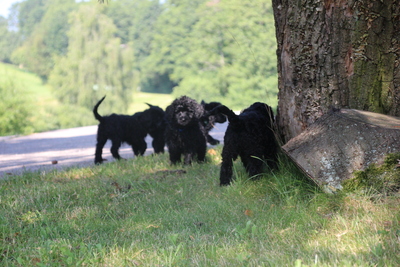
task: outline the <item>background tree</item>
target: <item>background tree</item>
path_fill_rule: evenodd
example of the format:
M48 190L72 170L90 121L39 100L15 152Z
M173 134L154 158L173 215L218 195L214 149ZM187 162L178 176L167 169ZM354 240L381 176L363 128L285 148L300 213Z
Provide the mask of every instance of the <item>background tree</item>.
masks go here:
M276 28L279 82L278 122L283 136L286 141L295 136L333 106L339 108L353 108L400 116L400 6L398 0L389 0L375 1L371 0L359 1L352 0L344 1L336 1L332 0L320 1L307 0L303 1L273 0L274 13Z
M246 1L233 0L229 1L210 1L198 8L196 16L200 19L194 24L184 43L189 51L176 59L176 66L171 76L176 82L180 81L178 86L174 88L174 95L189 94L194 95L198 99L214 99L225 103L229 101L230 106L237 109L243 108L260 99L272 105L276 104L277 85L276 66L276 41L273 37L275 31L271 4L260 0Z
M116 36L120 38L123 44L130 44L134 52L135 64L135 70L138 75L145 72L146 58L150 55L152 43L155 33L155 24L163 9L158 1L148 0L138 0L134 1L128 0L118 0L107 6L105 14L112 19L117 28ZM139 84L139 88L143 91L154 92L162 92L171 91L171 88L166 89L169 85L169 81L167 85L158 84L158 75L151 71L149 76L156 79L150 79L145 73L143 76Z
M35 28L40 22L45 13L46 5L47 0L25 0L18 4L18 28L21 36L26 39L31 35Z
M142 59L149 55L151 43L153 39L154 31L154 25L162 11L162 5L160 5L158 1L148 0L138 0L134 1L128 0L118 0L107 6L105 14L112 19L117 28L116 36L120 38L123 44L130 42L134 42L134 48L135 57L139 63L143 60Z
M176 66L177 59L187 54L191 51L185 42L187 37L190 33L192 27L198 19L196 9L201 5L205 3L205 0L172 0L166 2L163 7L163 11L156 21L155 26L153 40L151 44L149 56L145 58L141 66L141 86L143 91L149 91L163 93L171 93L173 87L177 85L179 81L173 79L171 76Z
M1 35L0 42L0 61L3 62L10 63L11 61L10 56L14 49L19 45L20 41L18 33L14 31L10 30L10 26L9 25L8 20L0 16L0 37Z
M71 27L68 33L69 40L68 53L56 61L55 67L50 76L49 83L53 86L54 92L60 101L92 109L96 102L107 93L108 97L103 106L106 108L111 106L113 112L126 112L128 105L130 101L135 79L133 72L134 68L133 50L127 45L121 45L120 40L114 36L117 30L111 19L104 15L101 11L103 7L89 4L84 4L75 12L71 13L70 18Z
M31 128L29 120L31 113L31 108L28 100L26 97L26 92L11 81L0 84L0 95L2 96L2 100L0 102L0 136L7 135L19 134L23 134L30 133Z
M74 0L42 0L43 7L32 14L41 13L34 25L25 26L25 19L19 19L23 22L20 29L20 35L25 36L25 40L22 46L15 50L12 56L12 61L16 64L21 64L29 70L39 75L43 80L47 80L47 78L54 66L54 56L64 55L67 52L68 42L67 32L69 28L68 15L70 12L78 7ZM23 10L25 6L29 6L30 1L37 1L35 0L29 0L26 2L22 2L20 9ZM24 16L22 10L19 16Z
M122 101L130 101L134 90L161 93L172 93L177 96L187 94L199 100L214 101L222 101L234 109L241 109L253 102L262 99L272 105L276 106L277 81L276 71L275 42L272 8L271 4L261 0L230 1L210 0L173 0L160 2L151 0L116 0L100 5L95 1L55 0L25 0L18 4L18 34L25 42L13 53L12 60L13 64L19 64L31 72L38 74L46 83L50 74L49 84L54 87L54 92L63 103L89 108L112 87L115 92L115 103ZM96 11L88 10L86 16L77 14L76 10L81 6L92 6L100 9ZM127 103L116 104L122 113ZM111 74L99 75L99 73L116 73L111 78ZM68 20L72 11L75 17ZM93 14L93 20L88 19Z

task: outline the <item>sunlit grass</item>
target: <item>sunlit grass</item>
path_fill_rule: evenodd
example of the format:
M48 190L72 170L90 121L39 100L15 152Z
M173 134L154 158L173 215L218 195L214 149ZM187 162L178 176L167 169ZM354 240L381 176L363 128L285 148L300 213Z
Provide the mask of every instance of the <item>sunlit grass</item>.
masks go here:
M131 114L136 113L134 112L142 111L148 108L148 104L147 106L146 103L158 106L164 109L174 100L173 96L169 94L159 94L151 93L139 92L135 92L133 95L133 100L128 109L128 113Z
M24 71L15 66L10 64L0 63L0 83L5 84L11 83L15 86L22 89L26 92L32 97L33 97L41 102L46 101L53 101L54 99L51 93L51 88L47 85L45 85L42 81L37 75L30 73Z
M14 177L0 183L0 202L1 252L0 261L2 266L58 266L62 265L119 266L306 266L396 266L400 256L399 241L400 225L399 198L395 196L377 198L365 193L353 193L330 195L323 193L288 161L282 157L280 170L273 173L267 171L261 179L249 180L239 160L234 164L236 179L232 185L227 187L218 186L221 147L214 152L208 153L208 163L189 166L169 166L168 154L142 157L131 160L116 162L85 168L73 168L63 171L37 172Z

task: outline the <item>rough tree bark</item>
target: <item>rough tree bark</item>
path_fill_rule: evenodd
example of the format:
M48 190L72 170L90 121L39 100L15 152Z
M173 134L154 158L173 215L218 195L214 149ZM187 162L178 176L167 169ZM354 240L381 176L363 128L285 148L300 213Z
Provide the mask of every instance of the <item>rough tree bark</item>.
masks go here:
M351 108L372 111L396 116L400 116L400 0L299 0L295 1L285 0L272 0L273 4L276 28L279 83L279 99L277 120L284 142L297 135L332 107L339 108Z

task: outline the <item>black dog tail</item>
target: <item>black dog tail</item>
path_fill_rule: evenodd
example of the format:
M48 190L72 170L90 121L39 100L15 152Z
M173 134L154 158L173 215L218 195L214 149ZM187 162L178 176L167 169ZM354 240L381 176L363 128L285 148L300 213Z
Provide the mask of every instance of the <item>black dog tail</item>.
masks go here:
M230 109L224 105L220 105L216 107L209 112L208 115L214 115L220 113L226 115L230 123L235 122L238 120L238 115L237 115Z
M93 111L94 115L97 120L101 122L103 118L98 112L98 108L105 98L107 96L105 96L100 100L99 100L97 104L94 106Z
M155 106L148 103L144 103L147 104L151 109L151 107L155 107Z

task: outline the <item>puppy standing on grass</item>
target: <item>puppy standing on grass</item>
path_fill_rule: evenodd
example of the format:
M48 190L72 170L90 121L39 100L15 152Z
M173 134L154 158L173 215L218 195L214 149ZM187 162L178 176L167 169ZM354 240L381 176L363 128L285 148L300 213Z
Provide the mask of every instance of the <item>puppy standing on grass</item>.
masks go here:
M277 155L279 147L273 131L274 125L274 115L271 107L264 103L256 102L249 107L242 111L240 115L236 115L232 110L222 105L213 109L209 114L223 113L228 117L229 123L224 138L224 145L222 153L222 163L220 173L220 185L229 185L232 180L232 174L233 162L239 156L250 177L254 177L262 172L265 160L269 168L276 168Z
M175 164L181 161L182 154L184 158L184 164L191 164L196 157L198 162L202 162L205 160L206 148L206 132L200 121L200 119L204 113L203 107L196 101L186 96L183 96L174 100L166 109L166 122L165 139L169 152L171 164Z
M152 143L152 148L153 146L154 153L164 153L165 141L165 136L164 138L166 125L165 120L165 113L160 107L151 105L151 104L146 103L150 108L154 114L153 119L152 117L149 121L145 120L145 125L147 121L148 134L153 138Z
M108 139L112 141L111 152L112 156L117 160L122 159L118 151L123 142L125 142L131 146L135 156L143 155L146 151L147 145L145 141L145 137L149 133L153 134L153 144L157 142L157 152L163 152L164 143L164 139L160 140L156 139L160 137L156 133L160 131L163 132L165 127L164 120L165 113L160 107L149 105L150 108L142 112L135 113L134 115L124 115L112 114L108 116L102 116L98 114L98 108L105 98L105 95L95 106L93 110L95 118L100 122L98 127L95 157L94 164L99 164L103 162L102 154L102 150Z

